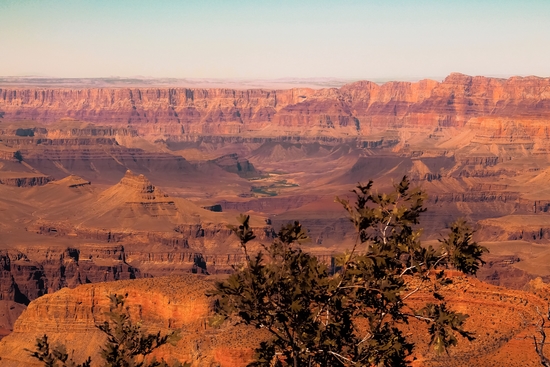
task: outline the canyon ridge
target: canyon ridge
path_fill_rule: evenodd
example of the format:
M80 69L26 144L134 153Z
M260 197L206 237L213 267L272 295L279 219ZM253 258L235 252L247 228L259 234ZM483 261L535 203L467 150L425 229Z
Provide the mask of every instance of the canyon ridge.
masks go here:
M524 291L533 288L537 278L550 281L550 130L550 78L522 77L499 79L453 73L442 81L374 83L362 80L336 88L249 89L162 87L64 87L8 85L0 87L0 333L6 336L0 350L20 342L28 348L31 325L52 311L44 303L51 299L55 307L71 309L55 326L46 323L38 329L61 334L75 326L68 320L82 314L87 321L77 326L89 331L94 305L101 303L92 293L119 287L153 289L178 307L193 309L201 323L167 314L153 321L163 327L171 319L202 334L203 361L238 367L249 357L249 340L242 341L242 348L230 349L231 340L212 341L213 331L203 324L210 307L199 292L211 283L207 275L226 274L244 259L237 240L228 228L240 212L251 215L258 243L270 241L281 225L298 219L308 230L311 241L303 246L327 263L353 243L353 228L340 204L334 202L335 196L346 197L358 182L373 180L376 190L388 190L405 175L427 192L426 211L420 219L425 243L435 243L452 221L463 217L476 228L476 239L491 250L478 276L490 286L469 278L457 286L475 289L473 300L503 313L492 297L497 293L507 294L508 312L521 303L543 304L542 298ZM510 339L532 333L514 318L494 345L482 338L473 358L484 350L491 350L495 361L519 347ZM170 290L161 291L167 276L175 277L178 293L192 286L198 300L196 305L189 305ZM448 365L432 356L418 356L428 365ZM141 278L134 282L87 284ZM73 296L83 300L85 306L74 306ZM145 305L150 315L155 315L156 305ZM182 349L187 356L201 351ZM473 362L462 351L461 361ZM187 273L196 273L196 284ZM464 309L470 301L462 299Z

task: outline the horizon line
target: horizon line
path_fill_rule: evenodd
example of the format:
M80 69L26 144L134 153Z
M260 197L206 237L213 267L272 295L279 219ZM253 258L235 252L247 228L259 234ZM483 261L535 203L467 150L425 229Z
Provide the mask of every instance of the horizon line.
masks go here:
M17 76L0 76L0 86L23 87L70 87L91 88L106 87L117 88L146 86L151 87L179 87L199 88L268 89L276 87L282 89L305 88L317 89L330 88L338 88L350 84L366 81L381 85L393 82L406 82L415 83L424 80L431 80L440 83L450 76L458 74L468 77L481 77L506 80L514 78L536 78L545 79L550 77L531 75L511 75L507 74L477 75L470 75L459 72L452 72L445 76L429 77L357 78L335 77L290 77L268 78L235 77L219 78L197 77L161 77L139 76L71 77L62 77L31 75Z

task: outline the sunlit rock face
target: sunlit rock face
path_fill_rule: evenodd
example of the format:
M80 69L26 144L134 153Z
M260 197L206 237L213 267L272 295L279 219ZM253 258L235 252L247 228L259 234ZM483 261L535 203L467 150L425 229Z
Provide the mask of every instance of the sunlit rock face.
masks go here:
M190 275L89 284L46 295L30 303L15 324L14 331L0 342L0 366L39 366L24 349L34 349L35 339L47 334L51 343L64 342L77 361L83 361L88 355L93 357L93 366L100 366L99 348L105 341L104 335L94 326L106 320L109 303L108 294L126 294L131 319L141 324L150 332L168 333L177 329L181 330L182 338L175 347L165 345L153 354L166 359L192 362L194 367L204 366L243 367L252 360L254 347L269 335L263 330L227 322L219 328L211 327L208 322L214 311L212 299L204 295L214 287L214 279L202 276ZM410 324L401 324L408 339L417 345L411 360L414 366L448 367L473 366L488 367L498 365L518 367L539 366L539 360L534 350L531 339L523 336L533 335L534 329L526 320L538 320L537 310L547 306L548 287L539 280L530 282L526 291L511 290L486 284L475 279L454 275L452 284L438 289L455 311L470 315L464 327L476 337L472 343L460 337L457 346L450 349L448 354L436 355L428 342L427 326L424 322L412 320ZM417 293L406 301L413 308L418 308L432 297L427 290Z
M227 227L239 213L251 214L258 242L269 243L280 226L297 219L308 229L311 241L303 246L327 262L354 242L354 229L341 206L333 201L335 196L351 198L349 192L357 183L374 179L376 190L387 191L405 175L427 192L427 212L422 215L423 240L436 240L452 221L463 216L477 228L476 239L494 244L479 277L497 285L521 288L537 275L550 280L543 246L550 241L550 166L550 79L533 77L500 79L451 74L442 82L433 81L374 83L366 81L349 84L340 88L271 90L163 88L0 88L0 305L0 333L10 329L26 303L65 287L74 288L81 284L188 273L226 273L244 260L238 241ZM232 354L226 350L218 358Z
M66 118L105 124L130 125L142 133L179 135L184 134L240 134L248 132L277 133L301 132L305 135L315 132L329 135L360 136L368 134L378 128L415 127L462 127L475 118L487 117L482 124L502 130L502 118L514 118L525 122L542 120L550 118L550 79L533 77L502 79L468 76L454 72L442 82L424 80L417 82L390 82L380 85L370 82L356 82L339 88L321 89L260 90L161 88L106 88L92 89L4 88L0 90L0 108L6 121L27 120L51 122Z

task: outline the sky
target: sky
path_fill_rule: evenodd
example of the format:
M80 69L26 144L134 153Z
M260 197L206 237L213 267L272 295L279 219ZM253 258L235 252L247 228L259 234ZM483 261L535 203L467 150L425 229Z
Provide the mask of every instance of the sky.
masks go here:
M471 75L501 76L524 75L550 76L550 0L313 0L275 1L253 0L130 0L0 0L0 76L34 76L76 78L82 77L233 78L255 79L300 78L399 79L442 78L453 71Z

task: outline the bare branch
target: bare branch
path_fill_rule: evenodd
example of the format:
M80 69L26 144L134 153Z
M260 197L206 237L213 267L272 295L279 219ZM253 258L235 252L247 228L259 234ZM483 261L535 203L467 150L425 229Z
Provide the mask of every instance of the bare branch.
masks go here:
M537 305L536 310L537 314L540 316L541 320L536 325L536 329L540 336L540 342L534 334L533 337L533 341L536 353L539 357L541 365L545 367L550 367L550 359L547 358L544 353L544 345L548 343L546 343L546 338L545 325L547 320L550 320L550 306L549 304L547 314L545 315L542 314Z
M332 351L328 351L328 353L333 355L340 359L342 361L346 361L355 365L358 363L354 361L341 355L337 353Z
M366 333L368 334L356 345L359 345L368 340L372 338L373 336L374 335L370 333Z
M412 291L408 294L402 298L402 301L406 300L408 298L417 292L422 288L418 287Z
M400 275L400 277L402 277L409 271L419 266L425 265L424 264L423 262L416 265L415 265L408 267L405 269L403 271Z
M392 218L391 214L382 232L382 238L385 245L387 244L386 233L387 230L392 219Z

